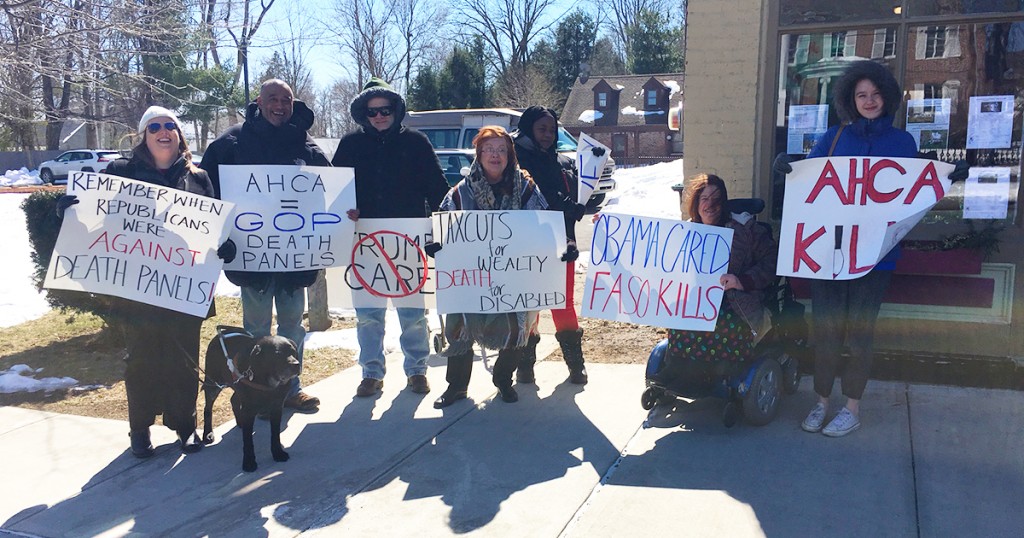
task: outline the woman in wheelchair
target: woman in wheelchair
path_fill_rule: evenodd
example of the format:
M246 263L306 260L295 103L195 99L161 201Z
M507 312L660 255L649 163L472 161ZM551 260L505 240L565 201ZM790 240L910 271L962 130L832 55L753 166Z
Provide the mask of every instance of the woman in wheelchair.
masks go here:
M719 176L708 174L699 174L689 180L684 204L692 222L731 228L734 232L728 270L719 280L725 291L715 330L711 332L680 330L668 330L668 345L663 367L654 377L655 381L678 390L698 393L707 390L721 377L738 373L752 359L754 345L770 324L763 302L764 290L776 283L777 246L769 226L757 222L753 215L763 209L763 201L754 199L728 200L726 185Z

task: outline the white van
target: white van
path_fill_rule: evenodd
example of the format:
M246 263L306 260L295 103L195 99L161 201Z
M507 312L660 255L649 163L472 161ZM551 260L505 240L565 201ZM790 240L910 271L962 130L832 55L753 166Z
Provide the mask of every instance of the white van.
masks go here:
M511 132L517 128L521 111L505 108L492 108L490 109L462 109L407 112L403 123L427 136L436 151L447 154L454 150L472 149L472 140L484 125L498 125ZM613 192L617 185L612 177L615 167L615 161L609 157L598 184L587 205L593 209L603 205L609 193ZM563 128L559 126L559 134L557 142L557 151L576 159L577 140Z

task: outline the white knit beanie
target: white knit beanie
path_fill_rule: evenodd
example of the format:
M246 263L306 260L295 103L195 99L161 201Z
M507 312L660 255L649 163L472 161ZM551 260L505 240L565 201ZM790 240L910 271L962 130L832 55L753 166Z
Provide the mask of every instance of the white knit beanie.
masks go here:
M181 124L174 112L166 108L158 106L150 106L143 115L138 126L138 133L142 134L146 129L148 124L154 119L160 117L168 117L177 125L179 130L181 130Z

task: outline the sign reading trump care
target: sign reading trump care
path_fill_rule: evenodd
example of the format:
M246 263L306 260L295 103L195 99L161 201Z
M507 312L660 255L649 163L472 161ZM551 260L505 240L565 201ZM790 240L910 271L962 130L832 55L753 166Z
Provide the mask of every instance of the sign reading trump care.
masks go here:
M609 213L603 213L595 225L583 301L582 314L589 317L676 329L714 331L724 290L720 284L720 276L726 272L729 263L733 229L681 221Z
M949 174L955 167L950 164L923 159L870 157L828 157L803 160L792 164L793 171L787 175L779 247L777 273L782 276L793 276L824 280L849 280L859 278L871 270L921 219L945 194L950 186Z
M346 266L329 269L327 273L329 306L340 308L386 308L389 303L397 308L434 309L435 285L432 260L423 252L423 245L434 240L430 218L397 218L393 219L360 219L356 224L354 245L344 260Z
M439 313L500 313L557 309L564 307L566 299L566 264L559 259L566 247L564 220L561 212L524 210L508 211L480 211L437 212L432 216L434 237L443 247L436 255L436 302Z
M78 197L79 203L67 208L43 287L111 295L197 316L204 317L209 310L222 264L216 254L217 247L228 237L226 226L233 204L171 188L113 176L88 172L72 172L69 176L67 193Z
M347 168L283 165L221 165L220 170L221 198L234 202L238 206L230 225L230 237L236 244L239 253L233 262L225 265L225 270L256 272L282 272L316 270L346 264L345 258L351 249L355 224L345 213L356 206L353 169Z

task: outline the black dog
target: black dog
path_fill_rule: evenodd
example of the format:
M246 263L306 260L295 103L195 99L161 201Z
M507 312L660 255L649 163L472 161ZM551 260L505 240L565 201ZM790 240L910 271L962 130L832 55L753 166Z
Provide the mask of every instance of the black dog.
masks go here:
M257 339L242 329L218 326L218 335L209 344L206 355L205 379L203 385L205 397L203 438L206 444L213 442L212 421L212 407L222 389L229 386L233 388L231 402L236 422L242 432L243 448L242 469L247 472L256 471L257 465L253 443L254 421L259 413L269 417L271 432L271 452L275 461L282 462L290 459L280 440L283 404L288 394L291 379L298 376L300 368L295 343L289 339L277 336L268 336Z

